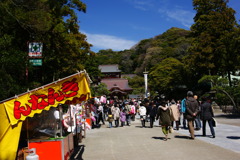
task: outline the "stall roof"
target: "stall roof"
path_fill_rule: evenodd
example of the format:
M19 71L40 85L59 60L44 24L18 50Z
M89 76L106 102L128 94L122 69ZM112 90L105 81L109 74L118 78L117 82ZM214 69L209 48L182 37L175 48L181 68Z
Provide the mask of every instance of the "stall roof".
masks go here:
M44 86L38 88L16 96L1 102L0 105L0 151L1 149L0 159L15 159L19 140L22 123L27 117L32 117L36 114L40 114L44 110L48 110L52 107L56 107L60 104L65 103L75 103L86 100L91 96L89 85L90 81L91 81L86 71L82 71Z

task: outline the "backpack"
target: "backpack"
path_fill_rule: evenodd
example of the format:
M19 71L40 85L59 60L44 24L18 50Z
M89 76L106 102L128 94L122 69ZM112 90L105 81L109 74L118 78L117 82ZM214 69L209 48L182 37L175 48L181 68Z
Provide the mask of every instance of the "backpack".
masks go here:
M133 105L134 106L130 106L130 110L129 114L135 114L135 106Z
M131 106L129 105L127 105L126 108L126 114L130 114L131 110Z
M186 112L186 99L184 98L181 102L181 112L184 113Z

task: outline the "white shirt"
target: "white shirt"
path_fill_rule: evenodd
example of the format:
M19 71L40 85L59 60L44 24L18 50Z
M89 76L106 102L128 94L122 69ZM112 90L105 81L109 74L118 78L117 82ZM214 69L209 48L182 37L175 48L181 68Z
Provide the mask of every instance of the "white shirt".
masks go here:
M146 107L142 106L140 106L139 111L140 116L142 116L146 115Z

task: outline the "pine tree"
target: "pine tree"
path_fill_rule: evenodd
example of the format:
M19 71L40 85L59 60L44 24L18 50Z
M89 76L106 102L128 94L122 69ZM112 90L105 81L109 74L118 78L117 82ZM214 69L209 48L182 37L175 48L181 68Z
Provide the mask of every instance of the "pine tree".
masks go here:
M193 5L196 12L194 19L194 23L191 27L192 34L193 38L192 45L190 49L192 53L193 65L198 68L199 72L202 74L208 74L210 73L216 75L216 74L223 75L228 74L236 69L237 63L236 39L238 35L235 33L237 29L237 23L235 17L235 11L227 5L228 0L193 0Z

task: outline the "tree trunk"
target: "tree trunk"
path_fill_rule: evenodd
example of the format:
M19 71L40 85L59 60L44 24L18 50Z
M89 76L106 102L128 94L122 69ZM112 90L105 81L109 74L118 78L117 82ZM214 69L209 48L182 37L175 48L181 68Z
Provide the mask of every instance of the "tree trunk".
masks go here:
M235 111L237 108L236 104L233 99L225 90L221 89L216 89L220 91L221 91L229 97L233 104L233 110Z
M231 76L231 75L230 71L227 71L229 83L229 86L232 87Z

